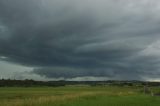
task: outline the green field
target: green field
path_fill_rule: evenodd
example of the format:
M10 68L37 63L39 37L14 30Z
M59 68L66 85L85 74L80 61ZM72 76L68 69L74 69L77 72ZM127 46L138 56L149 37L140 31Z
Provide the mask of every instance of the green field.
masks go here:
M0 106L160 106L160 97L156 96L152 96L149 94L143 94L143 88L137 87L116 87L111 86L99 87L79 86L67 86L63 87L54 87L56 88L48 87L34 87L24 88L8 87L4 87L0 88Z

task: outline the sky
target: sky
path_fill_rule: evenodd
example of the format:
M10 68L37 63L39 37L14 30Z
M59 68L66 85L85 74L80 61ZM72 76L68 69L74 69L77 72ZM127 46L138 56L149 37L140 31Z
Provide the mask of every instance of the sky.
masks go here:
M46 80L72 80L76 81L101 80L137 80L160 81L160 6L160 1L156 0L0 0L0 78L23 79Z

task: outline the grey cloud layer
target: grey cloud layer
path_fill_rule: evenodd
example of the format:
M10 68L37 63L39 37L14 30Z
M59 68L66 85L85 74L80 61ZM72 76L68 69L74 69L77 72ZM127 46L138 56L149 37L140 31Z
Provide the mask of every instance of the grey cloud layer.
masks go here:
M116 78L123 79L143 79L143 77L153 78L158 77L160 71L158 70L160 65L159 60L159 55L154 54L156 51L156 54L160 53L158 46L158 43L160 39L159 35L160 31L160 15L158 14L160 11L160 2L153 0L127 0L85 0L80 1L76 0L24 0L0 0L0 55L7 57L5 60L11 62L28 66L35 68L32 72L46 77L53 78L63 77L68 78L88 76Z

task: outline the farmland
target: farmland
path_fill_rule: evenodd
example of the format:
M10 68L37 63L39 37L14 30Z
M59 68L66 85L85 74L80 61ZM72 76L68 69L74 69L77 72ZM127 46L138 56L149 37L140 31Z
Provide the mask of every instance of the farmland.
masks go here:
M131 86L133 87L125 86L122 87L118 86L92 86L83 85L79 86L73 86L53 87L1 87L0 90L0 106L159 106L160 102L160 97L158 96L153 96L149 94L144 94L143 91L143 87L139 87ZM159 92L157 87L155 88L150 88L155 92Z

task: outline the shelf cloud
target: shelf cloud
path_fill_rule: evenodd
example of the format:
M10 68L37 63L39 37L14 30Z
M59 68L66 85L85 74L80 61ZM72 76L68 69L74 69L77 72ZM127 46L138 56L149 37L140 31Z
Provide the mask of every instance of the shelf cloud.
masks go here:
M160 76L160 34L160 13L160 2L156 0L107 0L54 0L0 0L0 60L9 62L10 63L32 68L29 74L36 74L48 78L58 78L62 77L66 79L84 77L105 77L109 79L134 80L147 80L157 78ZM0 70L1 74L4 70Z

